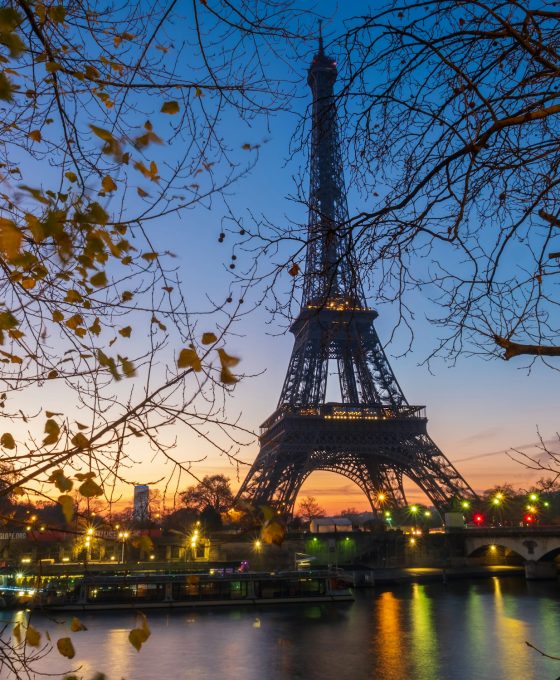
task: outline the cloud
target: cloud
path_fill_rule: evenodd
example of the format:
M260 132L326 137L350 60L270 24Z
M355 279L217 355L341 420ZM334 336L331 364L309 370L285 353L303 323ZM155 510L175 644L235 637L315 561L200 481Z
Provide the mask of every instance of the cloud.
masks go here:
M498 427L491 427L475 433L461 440L460 439L461 443L467 443L474 442L498 435L502 433L503 429Z
M481 458L503 455L514 454L516 450L526 452L526 450L535 449L542 454L542 444L554 451L554 447L558 447L559 443L558 439L552 439L550 440L546 440L542 442L535 442L528 444L514 446L495 451L477 454L458 459L453 460L454 463L460 463Z

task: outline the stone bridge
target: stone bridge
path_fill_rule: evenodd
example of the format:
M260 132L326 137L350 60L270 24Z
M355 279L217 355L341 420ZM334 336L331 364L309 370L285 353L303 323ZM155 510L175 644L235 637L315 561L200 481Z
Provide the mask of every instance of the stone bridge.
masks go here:
M469 528L464 533L466 556L473 556L478 550L487 549L492 545L506 548L520 555L525 561L525 570L527 579L538 579L555 578L559 575L555 559L560 553L560 526L558 527L502 528Z

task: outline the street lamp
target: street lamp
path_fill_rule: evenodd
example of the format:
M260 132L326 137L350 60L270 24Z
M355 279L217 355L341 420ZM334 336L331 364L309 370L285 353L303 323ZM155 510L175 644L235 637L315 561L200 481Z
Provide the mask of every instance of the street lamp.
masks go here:
M130 535L128 531L121 531L123 532L119 532L118 537L121 541L122 542L121 551L121 563L124 564L125 543L129 536Z

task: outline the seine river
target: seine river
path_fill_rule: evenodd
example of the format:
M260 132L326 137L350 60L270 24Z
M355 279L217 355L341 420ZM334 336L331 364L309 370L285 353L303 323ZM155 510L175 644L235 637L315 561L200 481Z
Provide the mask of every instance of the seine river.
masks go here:
M560 662L546 659L526 645L526 640L553 655L560 656L560 582L527 583L521 578L507 577L433 584L413 584L357 591L355 603L332 605L294 605L283 607L241 608L148 614L152 635L139 653L126 639L135 622L133 614L84 614L80 617L89 630L73 634L77 655L68 663L54 651L41 661L41 669L52 674L81 666L76 676L90 680L97 670L105 673L108 680L344 680L554 680L560 676ZM53 639L69 629L64 624L34 615L35 627L48 631Z

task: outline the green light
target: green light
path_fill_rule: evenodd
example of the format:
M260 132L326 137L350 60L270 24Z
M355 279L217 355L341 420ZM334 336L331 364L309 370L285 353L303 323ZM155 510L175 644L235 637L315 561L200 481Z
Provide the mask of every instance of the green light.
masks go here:
M431 512L428 510L427 509L424 513L425 518L426 517L430 517L431 516Z
M549 507L549 502L547 501L545 501L543 505L546 507Z
M494 498L492 502L493 502L494 505L500 505L501 502L499 498L495 497L497 498Z
M414 514L416 514L418 511L419 510L418 506L414 505L413 504L410 508L410 512Z
M313 537L313 542L316 542L318 540L317 537Z
M464 509L468 509L470 507L470 503L468 501L464 500L463 502L462 500L461 507Z
M532 501L537 501L538 499L538 495L536 493L532 493L529 495L529 499Z
M387 510L384 514L386 518L391 518L391 513L388 511Z

